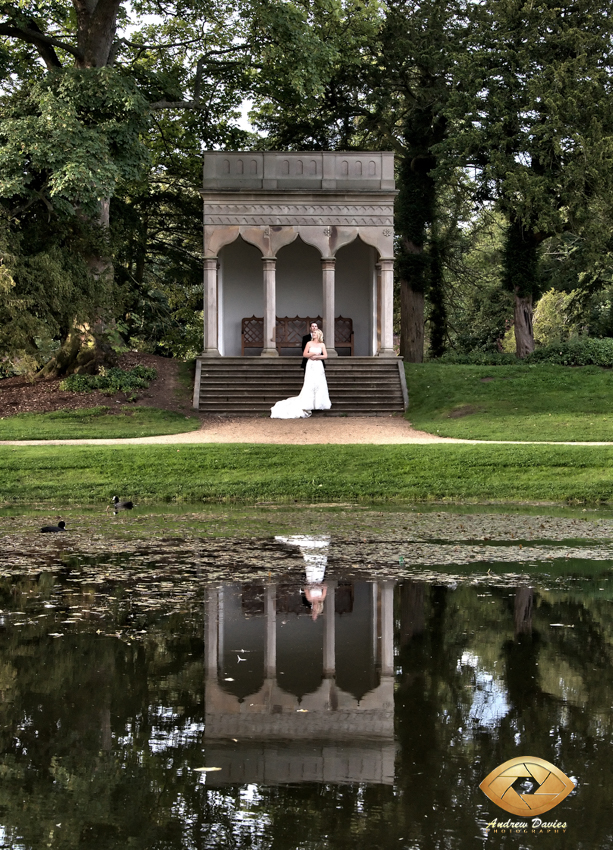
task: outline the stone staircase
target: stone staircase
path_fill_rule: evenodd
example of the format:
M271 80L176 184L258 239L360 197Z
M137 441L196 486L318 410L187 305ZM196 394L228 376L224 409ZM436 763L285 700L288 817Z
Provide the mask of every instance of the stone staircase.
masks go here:
M197 359L194 393L194 407L202 413L248 416L269 415L270 409L278 400L298 395L302 386L303 376L299 356L270 358L252 357L228 357L214 358L202 357ZM401 413L407 408L408 400L402 359L398 358L354 357L339 357L326 360L326 374L332 409L315 415L336 416L381 416Z

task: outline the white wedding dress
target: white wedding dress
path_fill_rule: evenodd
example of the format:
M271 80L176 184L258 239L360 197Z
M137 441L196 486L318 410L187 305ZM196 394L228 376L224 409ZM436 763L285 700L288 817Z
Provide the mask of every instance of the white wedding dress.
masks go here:
M276 403L271 409L271 418L287 419L306 418L310 416L312 410L327 410L331 408L323 361L309 359L306 364L304 382L299 396L282 400ZM314 354L322 354L323 348L311 346L310 352Z

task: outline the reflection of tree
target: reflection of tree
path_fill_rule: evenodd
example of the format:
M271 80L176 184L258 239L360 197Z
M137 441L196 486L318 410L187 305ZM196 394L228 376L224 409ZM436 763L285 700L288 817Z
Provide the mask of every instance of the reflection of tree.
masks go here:
M477 789L485 775L504 760L524 752L547 758L581 781L580 794L567 800L560 812L573 828L563 840L539 839L539 846L592 850L613 845L609 813L613 749L611 738L613 626L607 601L570 593L460 587L455 590L407 581L396 588L399 673L395 707L399 747L396 785L316 785L209 788L190 769L208 764L200 733L203 721L202 620L194 615L153 616L140 624L147 634L131 641L123 615L82 632L53 640L42 622L0 632L0 766L5 780L0 787L0 811L12 845L34 850L49 846L56 850L116 850L173 850L223 848L266 850L385 850L406 846L427 850L474 850L479 821L499 815ZM511 709L492 726L471 719L476 669L487 669L505 689ZM575 676L576 692L553 691L557 682L567 688ZM31 582L31 591L43 594L40 583ZM575 628L551 628L550 623L570 624ZM529 686L520 679L533 675Z
M520 712L530 709L536 701L542 701L545 697L540 685L538 663L540 648L540 633L533 628L532 615L534 594L532 588L522 586L516 590L513 603L514 639L505 641L502 648L502 652L505 664L505 677L508 697L514 712Z
M6 779L0 787L2 822L12 846L61 850L82 847L94 850L128 846L143 850L159 846L183 848L183 834L188 827L179 811L199 813L204 789L190 782L179 788L175 773L185 761L200 765L200 735L193 739L190 755L188 730L203 724L201 623L187 618L165 617L157 624L149 623L146 637L132 640L123 635L126 613L113 622L95 621L111 634L95 634L90 625L55 639L47 634L55 630L42 620L0 633L4 696L0 704L0 769ZM42 590L32 581L30 591Z
M516 638L522 634L530 634L532 631L532 614L534 593L532 587L522 586L517 589L515 596L514 611L514 629Z
M400 643L402 647L414 637L423 634L425 626L424 612L425 590L426 586L423 582L405 581L399 585L400 609Z

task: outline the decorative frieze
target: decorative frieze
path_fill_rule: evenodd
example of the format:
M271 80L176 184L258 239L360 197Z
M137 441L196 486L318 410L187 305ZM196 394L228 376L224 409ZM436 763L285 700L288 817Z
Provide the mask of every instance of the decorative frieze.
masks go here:
M240 202L231 202L224 198L222 202L210 201L205 198L204 213L204 225L243 225L266 226L318 225L323 227L336 226L393 226L393 201L379 204L314 204L310 203L294 204L256 204Z

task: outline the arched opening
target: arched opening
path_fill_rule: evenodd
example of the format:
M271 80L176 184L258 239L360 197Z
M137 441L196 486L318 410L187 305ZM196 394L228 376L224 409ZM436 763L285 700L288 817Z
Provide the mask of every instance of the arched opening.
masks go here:
M322 278L320 254L318 250L304 242L299 236L295 241L278 250L276 268L276 313L278 317L313 316L322 315Z
M245 241L239 236L235 241L223 247L219 252L218 296L219 310L219 348L221 356L241 356L241 319L253 316L263 316L264 306L263 297L262 256L259 249Z
M306 608L304 615L287 614L283 618L277 617L277 683L280 688L301 700L305 695L317 691L321 685L323 677L323 635L324 625L322 616L313 622Z
M380 684L380 677L377 668L377 635L372 633L377 615L372 590L372 582L353 582L352 587L352 599L351 610L343 610L350 606L342 606L341 588L337 588L336 643L336 681L339 688L355 697L359 701L370 691L375 689Z
M366 244L358 237L351 243L339 249L336 255L335 284L335 315L352 318L354 334L354 356L369 356L376 352L376 340L374 336L376 329L375 321L377 301L375 265L377 261L377 253L374 248Z
M235 696L241 701L250 695L259 692L264 682L265 630L265 622L262 598L264 588L254 585L226 585L221 592L219 614L220 619L219 636L219 683L223 690Z

